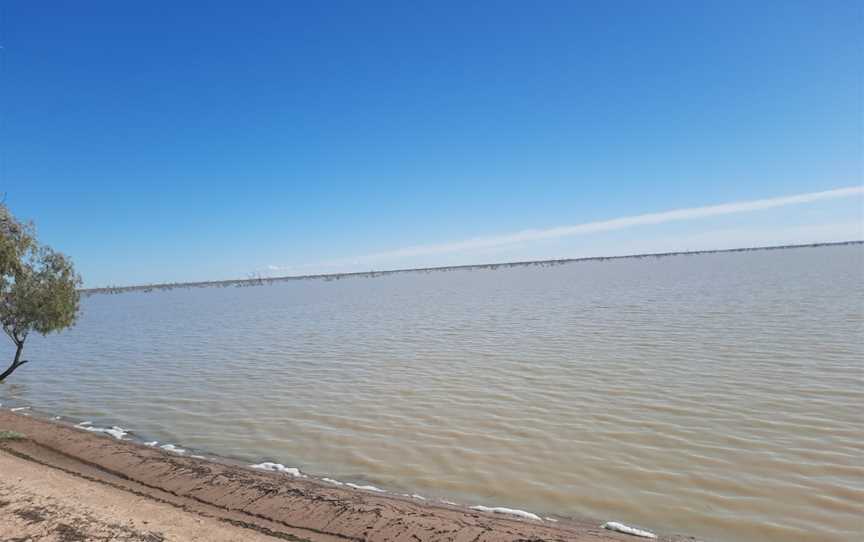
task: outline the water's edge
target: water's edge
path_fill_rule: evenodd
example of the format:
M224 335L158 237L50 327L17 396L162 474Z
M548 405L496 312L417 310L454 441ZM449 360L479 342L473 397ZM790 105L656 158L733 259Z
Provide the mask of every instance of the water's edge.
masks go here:
M427 497L414 493L402 493L376 487L361 480L336 480L323 475L302 472L297 468L270 461L250 465L240 459L224 456L210 451L198 450L171 443L160 445L155 441L147 441L147 437L132 430L118 426L105 427L95 426L88 420L76 421L70 418L36 409L29 405L13 403L0 405L0 412L6 411L19 417L37 420L68 429L91 432L94 438L106 439L105 443L116 441L150 448L161 452L165 457L180 456L206 461L233 468L252 469L283 475L295 480L302 480L361 494L371 494L388 498L405 499L417 505L459 510L466 513L479 512L514 520L525 520L554 528L567 526L594 529L604 529L630 534L636 533L643 538L656 538L660 536L661 540L677 540L684 535L659 535L635 524L618 521L603 521L592 518L546 515L504 506L488 506L477 504L458 503L448 499ZM686 540L696 540L687 536Z

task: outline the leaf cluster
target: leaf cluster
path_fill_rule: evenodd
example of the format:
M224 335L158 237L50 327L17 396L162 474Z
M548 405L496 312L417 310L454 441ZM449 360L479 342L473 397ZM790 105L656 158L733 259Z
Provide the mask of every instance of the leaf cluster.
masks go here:
M79 291L81 280L69 258L47 246L38 244L32 224L19 222L4 205L0 204L0 322L5 333L17 344L22 344L31 330L44 335L74 325L79 309Z

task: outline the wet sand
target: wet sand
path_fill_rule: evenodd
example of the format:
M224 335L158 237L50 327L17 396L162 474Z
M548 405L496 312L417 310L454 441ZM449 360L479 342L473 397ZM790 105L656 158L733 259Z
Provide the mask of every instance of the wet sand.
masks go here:
M87 432L67 425L4 411L0 413L0 431L16 431L26 438L0 440L0 538L6 540L108 540L152 541L171 540L264 540L271 539L325 541L345 540L370 541L564 541L641 540L600 528L601 521L564 519L539 521L396 496L331 485L309 477L298 478L282 473L264 472L226 461L215 461L182 456L130 442ZM661 537L660 540L689 540L684 537Z

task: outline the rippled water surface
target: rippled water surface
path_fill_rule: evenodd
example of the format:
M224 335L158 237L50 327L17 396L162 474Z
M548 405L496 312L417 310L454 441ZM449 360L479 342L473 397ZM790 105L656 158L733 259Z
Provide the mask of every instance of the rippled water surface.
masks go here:
M210 288L86 297L80 323L69 332L29 341L25 356L33 361L0 386L0 402L133 429L135 435L252 461L271 460L334 478L466 503L516 507L544 514L588 516L721 541L860 540L864 525L864 251L861 245L574 263L560 266L409 274L330 281L303 280L252 288ZM0 354L12 358L5 344Z

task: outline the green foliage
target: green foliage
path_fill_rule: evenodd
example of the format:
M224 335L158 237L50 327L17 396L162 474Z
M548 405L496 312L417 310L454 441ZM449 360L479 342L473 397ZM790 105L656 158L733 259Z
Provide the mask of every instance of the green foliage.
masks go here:
M22 434L14 431L4 430L0 432L0 442L5 440L9 441L14 440L22 440L27 437Z
M32 224L23 224L15 219L4 205L0 204L0 322L4 331L16 345L17 351L12 370L24 362L19 360L21 350L28 334L32 331L45 335L73 325L78 314L80 277L75 271L71 261L64 255L38 243Z
M3 204L0 204L0 282L0 287L6 286L10 278L21 271L22 260L27 251L32 248L35 242L32 224L18 222Z
M44 335L71 326L75 321L79 304L79 295L77 291L80 281L69 259L63 255L43 246L26 253L19 272L14 275L14 279L7 289L0 304L0 320L6 332L14 337L25 337L29 331L33 330Z

